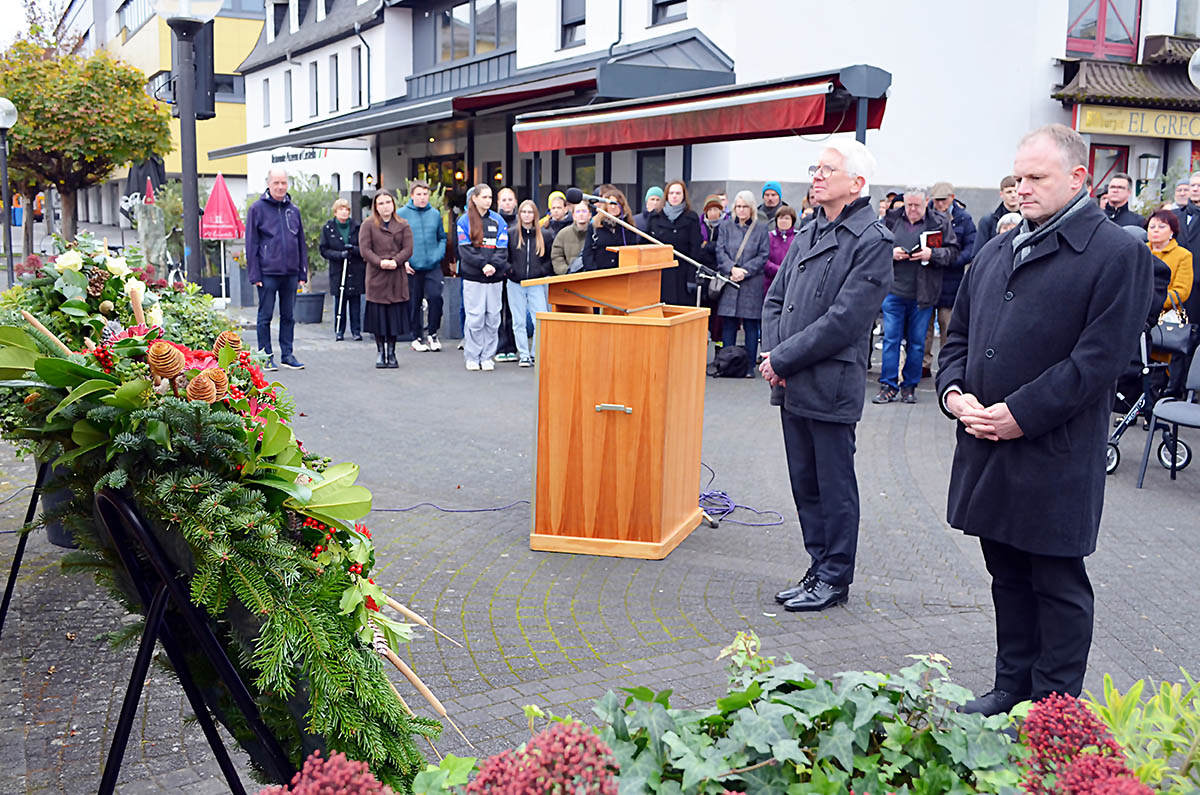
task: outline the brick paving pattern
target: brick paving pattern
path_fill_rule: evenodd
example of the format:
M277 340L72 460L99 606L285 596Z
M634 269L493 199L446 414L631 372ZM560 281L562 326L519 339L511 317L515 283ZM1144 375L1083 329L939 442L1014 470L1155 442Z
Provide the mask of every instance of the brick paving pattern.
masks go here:
M868 406L858 432L858 466L863 516L857 577L847 606L816 615L789 615L774 603L772 593L795 580L808 564L790 500L778 417L759 381L708 381L703 460L717 472L711 488L728 492L737 502L784 513L783 526L699 528L664 562L530 552L528 504L497 512L443 513L429 508L373 514L370 521L381 559L377 581L465 645L461 650L423 630L407 651L409 662L439 696L481 753L494 753L528 737L524 704L591 719L590 703L607 689L640 685L674 690L674 706L707 705L725 689L725 672L714 657L739 629L758 632L768 655L792 655L826 676L845 669L893 670L914 653L941 652L953 661L956 680L978 692L990 687L993 649L990 595L977 543L946 526L943 517L954 427L938 412L927 380L918 405ZM298 328L297 353L309 369L278 374L307 416L296 419L297 432L311 449L360 463L377 508L398 508L429 500L454 509L499 506L530 497L537 372L503 364L492 374L466 372L452 342L441 354L402 351L400 370L374 371L371 343L333 342L328 325ZM60 571L61 552L38 533L31 541L0 650L0 793L94 793L126 686L134 649L111 650L102 636L128 619L88 578ZM1122 686L1139 677L1179 678L1179 665L1195 666L1200 639L1186 628L1198 555L1193 540L1198 472L1185 471L1175 483L1153 462L1143 491L1134 490L1143 435L1131 431L1120 470L1110 479L1100 549L1088 562L1097 596L1097 623L1087 687L1097 689L1106 671ZM178 685L156 666L145 690L117 792L203 795L228 791ZM0 462L0 498L33 479L32 465L15 461L6 448ZM26 492L0 507L0 530L17 528L27 503ZM438 744L442 752L473 753L451 732ZM0 558L6 572L16 536L0 534ZM733 518L755 521L755 515L740 510Z

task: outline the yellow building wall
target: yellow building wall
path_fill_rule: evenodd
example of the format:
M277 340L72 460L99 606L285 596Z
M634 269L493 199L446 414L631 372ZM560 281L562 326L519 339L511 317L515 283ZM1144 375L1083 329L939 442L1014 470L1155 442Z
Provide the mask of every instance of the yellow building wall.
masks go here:
M247 158L242 156L210 162L206 153L214 149L240 144L246 142L246 109L244 104L216 102L216 118L197 122L197 169L202 176L220 172L230 176L246 176ZM144 72L147 77L171 69L172 33L166 23L155 17L131 35L125 34L110 42L107 47L115 56ZM226 74L236 73L237 68L253 49L261 32L263 20L222 17L215 18L214 37L214 72ZM182 172L179 148L179 120L172 118L170 123L174 150L164 157L167 174Z

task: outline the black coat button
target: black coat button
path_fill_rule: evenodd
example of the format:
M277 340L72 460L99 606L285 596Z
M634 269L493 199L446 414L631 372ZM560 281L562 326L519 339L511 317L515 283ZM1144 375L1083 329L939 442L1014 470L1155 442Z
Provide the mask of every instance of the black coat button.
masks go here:
M802 263L798 265L798 272L802 272L806 269L806 265Z
M1007 301L1011 301L1013 299L1014 295L1012 291L1006 291L1004 295L1004 299Z
M986 358L990 359L995 356L995 352L993 348L988 348L985 352Z
M787 311L791 313L794 309L794 305L789 304L787 307Z

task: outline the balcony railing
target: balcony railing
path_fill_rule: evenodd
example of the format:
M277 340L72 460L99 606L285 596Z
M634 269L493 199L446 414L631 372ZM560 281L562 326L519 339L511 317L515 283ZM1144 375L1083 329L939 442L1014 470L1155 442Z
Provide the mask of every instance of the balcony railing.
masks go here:
M458 92L476 87L481 87L509 77L516 71L515 51L511 51L480 57L470 61L451 64L407 78L407 95L409 99L416 99L436 96L451 92Z

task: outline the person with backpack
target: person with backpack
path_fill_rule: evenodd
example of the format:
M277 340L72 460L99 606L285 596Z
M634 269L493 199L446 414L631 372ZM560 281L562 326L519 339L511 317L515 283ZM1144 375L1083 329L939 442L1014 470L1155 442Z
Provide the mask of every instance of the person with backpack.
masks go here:
M490 210L492 202L492 188L481 182L468 192L466 211L456 226L459 271L463 281L463 302L466 318L464 329L464 350L465 366L468 371L492 371L498 343L503 285L508 268L508 227L498 213Z
M582 201L571 208L571 224L559 231L554 237L551 252L551 263L555 275L563 275L567 273L582 270L582 251L589 234L589 222L591 218L591 212L586 202Z
M532 317L535 336L537 326L536 313L549 311L547 285L523 286L522 281L537 279L553 275L550 257L552 242L549 231L536 225L538 211L535 202L527 199L520 204L517 211L517 221L509 233L509 270L505 287L514 320L513 327L520 367L531 367L534 361L526 321L527 314Z
M440 211L430 204L431 187L423 180L415 180L409 186L410 200L397 212L397 216L407 221L413 231L413 252L409 261L405 263L405 272L409 277L412 339L411 346L415 352L441 351L438 333L441 324L443 277L441 266L445 256L446 236ZM428 322L424 323L422 301L427 304Z
M753 194L749 191L740 191L735 198L733 206L733 217L722 222L716 252L719 272L739 285L740 290L715 281L713 287L719 286L718 314L723 318L723 347L736 346L739 320L744 330L744 346L748 354L748 367L743 376L754 377L751 368L757 356L764 292L764 270L769 255L768 224L761 221L755 211Z

